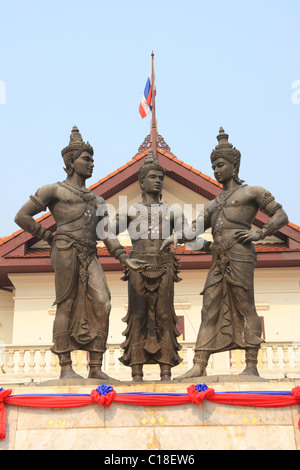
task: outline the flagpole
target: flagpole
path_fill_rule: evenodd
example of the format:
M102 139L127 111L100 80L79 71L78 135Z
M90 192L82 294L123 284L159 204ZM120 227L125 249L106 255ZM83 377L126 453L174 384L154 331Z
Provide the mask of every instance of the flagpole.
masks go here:
M152 127L151 131L152 149L155 156L157 159L157 132L156 125L155 104L155 84L154 63L154 53L153 50L151 55L152 57L152 104Z

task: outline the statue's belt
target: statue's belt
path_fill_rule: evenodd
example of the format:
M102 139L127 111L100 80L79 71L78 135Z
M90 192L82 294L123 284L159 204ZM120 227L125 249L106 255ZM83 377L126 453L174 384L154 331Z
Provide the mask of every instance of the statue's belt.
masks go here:
M160 252L153 254L145 253L141 253L134 250L130 252L130 258L142 260L147 262L149 266L147 270L143 271L140 273L143 277L150 278L157 278L163 275L166 271L168 266L171 266L171 258L172 254L169 252Z

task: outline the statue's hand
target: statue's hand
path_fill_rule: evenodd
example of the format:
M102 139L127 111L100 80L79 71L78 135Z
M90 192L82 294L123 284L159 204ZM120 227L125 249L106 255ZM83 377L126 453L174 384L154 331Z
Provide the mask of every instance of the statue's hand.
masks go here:
M149 266L149 264L142 260L136 259L128 258L124 260L123 264L130 269L134 270L135 271L146 271Z
M51 231L47 231L46 241L49 245L51 247L53 242L54 236L54 235Z
M240 243L241 241L244 245L245 244L252 241L257 241L260 239L260 235L256 232L249 230L240 230L235 233L235 238L237 238Z
M173 234L164 240L160 248L160 251L164 251L165 250L170 246L173 244L175 251L177 248L178 242L177 237Z

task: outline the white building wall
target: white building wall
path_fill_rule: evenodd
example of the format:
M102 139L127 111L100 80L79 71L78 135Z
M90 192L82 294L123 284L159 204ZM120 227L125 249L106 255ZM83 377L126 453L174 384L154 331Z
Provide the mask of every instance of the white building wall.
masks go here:
M54 273L35 273L33 274L21 273L10 274L9 277L15 288L14 295L14 313L12 339L12 343L22 345L26 344L33 345L48 344L52 342L52 332L54 316L51 313L51 308L55 298L54 277Z
M39 274L10 274L9 277L15 288L13 294L1 292L0 297L0 340L17 344L50 344L52 340L52 331L55 309L52 305L55 299L54 278L54 273L41 273ZM255 298L258 314L264 318L266 341L300 341L300 268L267 269L261 268L255 270ZM195 342L201 321L202 297L200 293L203 288L208 270L185 270L180 272L181 282L175 284L175 295L174 302L177 315L184 316L185 332L185 342ZM112 309L110 319L108 342L118 344L124 341L122 333L127 326L121 319L126 315L127 307L127 283L121 280L123 272L105 272L112 297Z
M12 337L14 314L14 296L13 292L11 292L0 290L0 343L10 344L12 341Z

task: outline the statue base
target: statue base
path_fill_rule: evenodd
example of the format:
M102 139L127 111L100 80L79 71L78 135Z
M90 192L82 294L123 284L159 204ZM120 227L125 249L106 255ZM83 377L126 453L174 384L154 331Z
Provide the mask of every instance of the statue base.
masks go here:
M204 383L208 384L221 383L265 382L270 380L257 376L243 375L213 375L211 376L202 376L186 379L180 379L176 377L169 381L144 380L139 382L127 381L120 381L112 378L104 380L105 379L83 378L69 378L48 380L36 384L37 387L60 386L97 386L101 383L113 386L121 385L144 384L190 384Z
M300 405L271 408L220 404L204 400L201 405L189 404L166 406L144 406L112 402L109 408L96 403L87 406L67 408L38 408L5 404L7 415L7 434L5 439L0 441L0 449L23 450L102 450L104 454L99 454L100 463L104 463L105 456L120 455L117 451L140 450L139 458L147 460L151 455L159 455L159 451L173 451L178 457L186 451L196 455L198 450L300 450L300 435L298 425ZM259 377L239 376L209 376L196 378L185 382L120 382L112 385L118 394L130 393L166 394L187 393L187 387L193 383L205 383L216 392L261 391L291 391L295 386L299 386L299 380L264 380ZM84 384L80 384L73 379L54 385L54 381L43 382L43 388L34 384L12 386L12 395L89 394L102 383L93 379L83 379Z
M177 383L187 383L191 384L192 383L196 384L201 383L211 384L218 383L232 383L255 382L268 382L269 380L259 376L245 375L214 375L210 376L201 376L192 378L184 379L174 378L173 381Z

